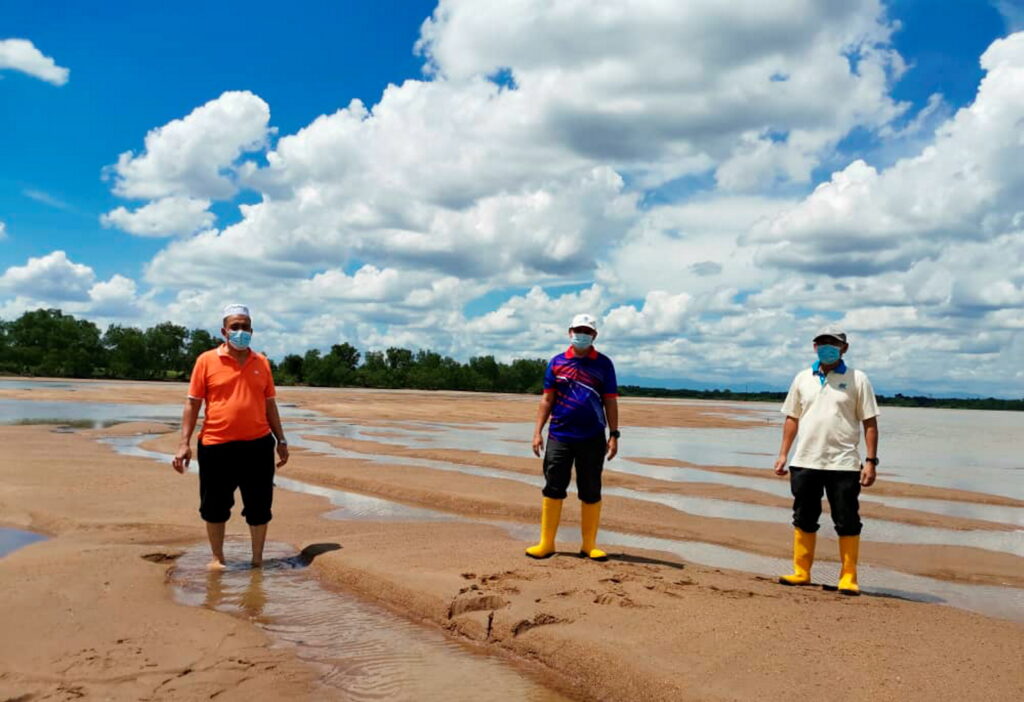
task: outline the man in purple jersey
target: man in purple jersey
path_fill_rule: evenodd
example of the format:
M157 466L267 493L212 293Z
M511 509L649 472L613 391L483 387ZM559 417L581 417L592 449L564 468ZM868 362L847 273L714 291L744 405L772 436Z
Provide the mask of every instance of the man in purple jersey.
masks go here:
M592 347L597 335L596 320L589 313L574 316L569 329L570 347L550 360L545 374L543 395L538 408L532 450L539 457L544 446L542 431L549 418L551 422L543 466L545 481L543 493L540 543L526 549L526 555L533 558L547 558L555 553L555 538L574 463L578 495L581 502L581 556L600 561L607 560L607 553L595 547L601 508L601 475L605 456L609 461L616 455L619 436L616 375L612 361Z

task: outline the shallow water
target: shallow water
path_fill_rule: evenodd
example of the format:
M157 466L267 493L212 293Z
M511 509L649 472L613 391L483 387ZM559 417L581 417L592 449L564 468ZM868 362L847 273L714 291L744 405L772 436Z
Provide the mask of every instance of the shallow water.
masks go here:
M62 424L85 428L100 428L127 421L151 421L164 422L181 420L182 405L149 405L106 403L91 403L0 399L0 424Z
M606 465L606 470L674 482L695 482L750 489L785 498L791 498L788 480L776 478L769 469L775 454L765 452L764 448L777 446L780 427L763 428L759 424L751 429L631 428L620 446L621 454ZM349 426L340 434L332 426L320 433L370 440L402 447L469 450L498 455L521 457L531 455L528 440L532 433L532 424L486 424L487 431L466 432L457 426L440 423L424 423L420 426L391 428L386 435L376 435L375 430ZM955 467L922 469L916 464L891 467L888 457L880 470L881 479L978 491L1024 499L1024 471L1013 468L1014 460L1003 455L1005 451L979 448L974 461L984 460L991 453L1003 466L984 470L973 468L973 475L992 474L991 480L964 484ZM973 518L1024 527L1024 508L919 498L893 498L878 496L865 489L860 499L943 515ZM707 466L736 466L764 469L765 478L755 478L690 467L656 466L629 460L630 455L681 460ZM1006 453L1019 449L1024 455L1024 416L1001 420L1020 423L1014 443L1005 447ZM984 442L968 426L961 428L970 438L951 433L947 427L947 442L973 441L981 446ZM890 448L896 456L907 451L897 446L903 431L896 431ZM1003 412L979 414L1024 415L1020 413ZM899 424L907 422L906 415L900 415ZM921 412L944 412L940 410L917 410Z
M309 563L287 546L268 542L262 570L238 564L216 573L204 569L209 556L204 546L193 547L176 562L171 578L177 599L188 605L201 606L245 618L267 632L277 644L289 647L302 659L321 669L320 683L346 700L492 701L556 702L567 699L545 687L529 675L496 658L475 653L437 631L401 620L383 609L349 595L324 588L304 566ZM250 557L247 542L229 540L224 547L229 563L242 563ZM339 547L335 544L321 545L324 552Z
M889 596L921 602L942 603L992 616L1024 621L1024 590L1004 587L968 585L908 574L863 564L859 569L863 592L868 595ZM289 479L284 484L280 478L275 478L275 484L281 488L325 498L341 508L325 514L327 518L387 521L465 521L502 528L515 538L529 544L536 536L537 527L516 522L464 517ZM602 531L600 537L602 546L657 551L673 554L686 561L712 567L732 569L773 577L790 569L790 560L761 555L708 543ZM147 436L121 437L111 444L121 453L151 458L166 464L171 456L139 449L137 444L147 440ZM815 566L815 582L835 584L838 580L838 563L825 554L820 554ZM578 538L574 528L564 525L558 532L559 543L574 543Z
M84 428L103 428L114 424L128 422L180 422L184 403L163 405L147 404L20 400L0 399L0 424L60 424ZM299 419L317 417L316 413L282 404L280 411L282 418Z
M490 423L468 427L444 422L403 422L390 426L361 427L293 408L285 408L291 443L319 453L522 482L541 487L540 469L536 476L471 465L345 451L300 434L322 434L419 448L466 449L501 455L528 456L531 424ZM626 454L660 456L707 464L755 465L766 470L766 479L750 478L694 468L649 466L621 456L605 468L664 480L701 482L753 489L788 497L788 481L767 476L765 442L773 449L778 439L779 426L760 426L778 414L773 409L751 415L751 430L630 428ZM1021 590L960 585L864 566L862 580L889 594L901 593L919 600L938 599L956 606L1024 620ZM902 436L924 436L931 442L985 441L979 426L993 425L995 438L1005 438L1024 418L1016 413L960 413L960 425L949 416L931 417L942 410L920 410L925 428L909 429L904 426L913 415L884 407L891 420L890 447L882 456L898 456L907 451L898 447ZM915 526L880 520L866 520L865 541L967 545L1024 556L1024 531L963 531ZM771 559L709 544L602 532L602 539L612 547L662 550L698 563L771 575L786 566L782 559ZM327 517L389 521L447 521L464 519L450 514L302 483L281 475L278 487L326 497L336 508ZM681 511L708 516L770 522L789 522L789 510L714 499L611 488L605 494L663 503ZM38 415L38 405L57 407L64 422L100 415L114 421L118 411L127 412L118 419L176 420L180 414L179 406L97 405L78 403L43 403L0 401L0 421ZM984 505L948 500L878 497L865 490L863 498L891 506L980 519L1017 526L1024 524L1024 508ZM998 476L1006 489L989 492L1013 495L1021 477L1014 458L1001 457L984 470L971 471L980 481L964 488L982 491ZM901 479L953 487L960 480L933 466L940 479L931 479L912 465L892 466L896 459L886 459L886 466ZM103 439L120 452L166 463L171 457L139 448L145 436ZM512 530L525 528L519 524L474 520ZM985 460L992 450L978 449L974 461ZM521 532L525 541L536 537L532 526ZM828 562L819 574L828 575Z
M976 530L957 530L918 526L876 519L870 520L862 536L863 541L892 542L927 545L950 545L974 547L1024 556L1024 532ZM605 495L661 504L685 513L706 517L735 519L775 523L785 523L791 520L791 512L787 509L725 500L611 487L602 489ZM396 463L487 478L507 480L540 486L539 477L498 469L445 462L438 460L359 453L338 448L322 441L300 435L290 439L293 445L302 447L327 455L343 458L367 460L384 464ZM343 432L347 435L359 432L351 427L344 427ZM327 428L318 428L317 432L331 431Z
M14 551L39 541L45 540L47 537L33 532L12 528L0 527L0 557L4 557Z

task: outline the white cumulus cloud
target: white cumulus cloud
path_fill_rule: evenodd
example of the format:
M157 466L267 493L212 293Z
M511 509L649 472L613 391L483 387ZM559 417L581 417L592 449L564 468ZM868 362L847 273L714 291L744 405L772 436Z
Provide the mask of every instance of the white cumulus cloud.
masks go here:
M188 115L149 132L145 138L145 148L142 153L124 152L110 169L115 193L126 198L153 199L175 196L215 199L229 198L236 192L237 186L230 172L244 153L262 149L268 140L270 112L268 105L260 98L248 91L229 91L197 108Z
M208 209L211 204L210 200L179 196L171 196L157 200L131 211L121 206L101 216L101 223L106 227L116 227L134 235L146 237L160 237L189 234L213 225L215 217Z
M29 40L16 38L0 40L0 70L9 69L19 71L58 86L66 84L70 73L69 69L59 66L53 58L45 55Z
M45 256L29 258L25 266L10 266L0 278L0 288L16 296L63 301L86 300L90 288L95 280L95 274L89 266L72 262L64 251L58 250Z
M1024 206L1019 195L1024 187L1024 147L1020 127L1024 106L1024 32L994 42L980 59L987 74L980 85L975 101L938 128L933 142L917 155L902 160L880 172L859 159L835 175L798 205L756 228L752 240L762 245L760 260L767 264L803 271L848 275L870 275L889 269L908 270L916 261L937 256L953 242L992 239L999 235L1024 229Z

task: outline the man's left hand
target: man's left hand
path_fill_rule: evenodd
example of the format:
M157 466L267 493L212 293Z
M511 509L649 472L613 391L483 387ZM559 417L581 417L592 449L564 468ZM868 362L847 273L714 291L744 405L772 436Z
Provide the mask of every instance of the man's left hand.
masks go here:
M275 467L280 468L285 465L288 461L289 457L289 450L287 444L278 443L276 449L280 459L277 463Z
M615 437L610 437L607 442L607 460L611 460L617 455L618 447L618 439Z
M860 477L860 484L864 487L869 487L873 485L876 479L876 469L873 463L867 462L863 462Z

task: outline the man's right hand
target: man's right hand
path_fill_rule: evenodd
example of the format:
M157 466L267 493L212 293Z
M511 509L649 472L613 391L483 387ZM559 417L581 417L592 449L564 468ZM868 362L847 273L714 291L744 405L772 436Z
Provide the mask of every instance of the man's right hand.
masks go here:
M188 467L192 456L192 452L190 444L187 442L183 442L180 444L172 463L173 468L179 473L184 473Z
M535 456L540 457L542 451L544 447L542 435L539 432L534 434L532 444L532 448Z
M783 476L787 475L787 467L788 457L785 455L779 455L774 464L774 471L776 475Z

